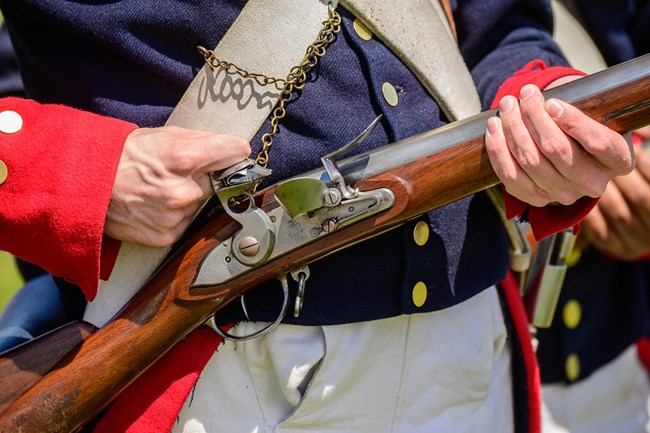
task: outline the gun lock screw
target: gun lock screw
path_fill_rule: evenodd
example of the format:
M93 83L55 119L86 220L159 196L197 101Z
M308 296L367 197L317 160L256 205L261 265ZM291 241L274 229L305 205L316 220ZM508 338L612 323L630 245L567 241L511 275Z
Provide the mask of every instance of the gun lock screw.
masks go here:
M249 236L242 238L239 242L239 252L243 255L248 257L252 257L258 253L260 248L259 243L256 238Z

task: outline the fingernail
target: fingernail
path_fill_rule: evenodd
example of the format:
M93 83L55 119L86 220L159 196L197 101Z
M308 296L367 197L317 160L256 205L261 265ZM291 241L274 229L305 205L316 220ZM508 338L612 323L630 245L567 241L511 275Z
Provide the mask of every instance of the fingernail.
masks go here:
M554 118L558 118L563 114L564 110L564 109L557 101L550 99L552 100L547 101L545 105L545 107L548 113Z
M505 113L511 111L514 107L515 102L514 97L510 96L505 96L507 97L502 98L499 104L499 108L500 112Z
M488 119L487 124L487 131L489 135L494 135L498 133L499 129L499 119L496 117L492 117Z
M530 84L523 87L520 92L520 96L522 100L527 98L534 94L536 90L536 86Z

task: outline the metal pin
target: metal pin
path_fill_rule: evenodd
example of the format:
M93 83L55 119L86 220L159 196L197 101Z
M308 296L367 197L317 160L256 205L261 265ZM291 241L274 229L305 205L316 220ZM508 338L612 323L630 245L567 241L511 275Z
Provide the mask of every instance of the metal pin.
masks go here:
M323 222L321 226L322 231L326 233L330 233L336 230L338 226L338 222L334 219L330 218Z

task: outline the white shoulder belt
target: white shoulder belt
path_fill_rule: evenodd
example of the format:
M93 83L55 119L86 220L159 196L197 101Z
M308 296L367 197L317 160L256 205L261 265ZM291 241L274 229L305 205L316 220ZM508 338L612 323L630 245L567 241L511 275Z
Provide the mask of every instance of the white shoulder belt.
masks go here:
M481 107L472 78L461 56L442 7L437 0L402 0L398 2L387 0L341 0L341 4L358 18L408 66L439 104L451 121L477 114ZM221 58L252 71L261 72L270 76L285 77L293 66L300 63L308 46L314 41L328 15L328 2L324 0L249 0L236 20L215 49ZM213 70L205 64L188 88L167 123L188 128L213 131L242 136L250 141L269 115L279 98L279 91L272 86L262 87L252 80L234 79L218 68ZM97 298L87 306L84 319L98 326L103 326L137 291L153 273L168 252L170 248L155 248L123 242L110 279L101 282Z

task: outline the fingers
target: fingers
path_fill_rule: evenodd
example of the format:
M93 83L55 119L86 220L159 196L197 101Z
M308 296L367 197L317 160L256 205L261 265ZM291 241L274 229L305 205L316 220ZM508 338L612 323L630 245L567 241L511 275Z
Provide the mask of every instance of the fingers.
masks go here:
M201 198L206 198L213 194L213 189L209 177L210 173L225 169L247 158L251 151L249 143L241 137L223 134L217 134L209 132L185 130L176 127L175 132L181 136L173 150L174 156L169 158L170 170L182 176L186 176L192 179L201 191Z
M200 159L197 163L192 175L194 181L202 191L204 199L215 193L209 177L210 173L223 170L232 166L246 159L250 154L250 146L248 142L241 137L225 135L214 135L210 137L193 139L191 150L197 152Z
M489 119L486 140L486 149L497 174L510 194L534 206L544 206L551 202L570 204L584 194L580 185L557 169L549 158L543 153L544 147L539 144L550 137L557 143L555 152L561 153L555 159L570 158L575 151L570 147L575 146L554 123L543 108L543 99L534 86L527 86L523 89L535 90L536 95L524 92L522 97L527 101L520 106L515 97L507 96L500 101L499 108L500 120Z
M590 118L573 106L557 99L550 99L545 105L547 110L555 122L564 132L575 140L601 165L607 169L612 176L627 174L634 168L634 154L630 145L621 135Z
M544 191L538 188L531 178L526 174L517 161L510 152L505 137L501 120L496 117L488 119L486 134L486 150L491 163L496 173L502 182L507 191L512 195L534 206L545 206L549 201L548 197Z
M586 239L588 243L600 250L609 252L616 251L622 251L624 248L620 239L608 224L599 207L596 205L581 223L581 229L580 233L582 237Z
M624 201L629 210L629 215L625 214L621 214L618 210L623 206L617 202L618 206L608 206L607 210L602 211L607 215L611 215L611 220L615 222L619 221L625 223L628 218L633 221L635 226L637 225L644 230L634 234L640 236L644 233L650 233L650 185L645 177L641 175L638 170L635 170L628 175L615 178L612 182L612 189L615 186L620 195L620 201ZM609 194L610 186L601 200ZM641 237L647 238L647 235Z
M598 197L604 192L609 180L616 176L629 172L633 166L634 160L630 147L622 136L591 119L575 108L556 100L545 101L537 86L527 85L522 88L520 102L512 96L505 96L499 103L499 119L493 118L487 121L486 149L493 167L509 193L534 206L543 206L552 202L568 205L583 196Z
M574 186L561 174L542 151L541 142L544 131L554 122L544 119L544 112L538 108L532 107L535 103L539 106L539 101L534 101L534 97L523 93L521 107L514 97L504 98L500 104L500 113L503 125L503 131L509 150L524 172L526 172L540 190L545 192L547 201L553 199L565 204L573 203L577 197ZM562 148L571 147L566 139L557 145ZM529 89L534 86L526 86L523 90ZM552 131L545 135L552 136Z
M222 170L242 161L248 157L251 151L249 143L241 137L220 134L212 136L211 139L202 140L198 139L194 139L195 145L195 149L203 154L205 164L201 165L200 169L203 174L207 174L216 171Z
M615 183L612 182L601 199L602 203L599 202L598 208L607 227L606 236L602 236L597 240L600 241L600 248L606 247L610 248L619 255L623 254L626 250L632 248L635 243L635 237L641 233L639 222L634 216L623 195Z
M599 164L573 138L569 136L557 125L553 116L557 114L556 108L559 108L553 102L545 103L543 96L537 87L532 84L522 87L521 94L520 110L524 126L530 134L533 142L537 147L541 160L545 161L555 169L555 174L562 178L562 180L548 178L548 182L562 182L557 184L557 188L563 188L567 194L567 199L576 199L583 195L594 197L601 196L611 175L598 174L602 170Z
M249 143L241 137L202 131L196 131L170 126L160 128L160 134L156 137L157 145L166 147L169 167L176 172L185 174L195 172L204 174L227 168L243 160L249 156L251 151Z
M194 181L201 191L200 199L206 199L212 195L215 191L212 185L211 179L209 174L199 175L194 177Z
M185 129L172 126L156 128L143 128L135 131L127 138L115 179L104 231L114 238L154 246L166 246L175 241L191 222L193 216L208 196L213 193L208 173L229 167L245 159L250 154L250 146L245 140L239 137Z
M649 183L650 181L650 152L646 150L641 146L637 146L635 150L636 163L635 168Z
M591 245L613 257L623 260L631 260L638 256L643 250L635 239L639 231L637 227L633 227L634 219L630 217L630 212L616 187L612 183L603 196L604 200L593 209L581 224L581 232ZM611 212L613 208L618 208L615 212Z
M582 229L589 242L599 249L619 259L632 260L650 251L650 186L645 178L636 170L628 175L615 178L609 185L597 205L582 223Z
M634 260L650 251L650 175L650 154L641 148L636 148L638 165L629 175L615 177L608 185L597 205L582 222L582 228L581 232L589 243L613 257L623 260Z

